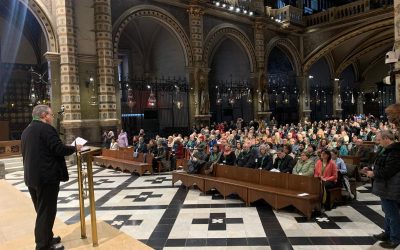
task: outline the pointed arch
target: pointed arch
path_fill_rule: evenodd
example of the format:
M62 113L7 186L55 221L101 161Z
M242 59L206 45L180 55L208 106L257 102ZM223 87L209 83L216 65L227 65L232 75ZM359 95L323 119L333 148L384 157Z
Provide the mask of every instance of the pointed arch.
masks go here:
M147 5L140 5L131 8L124 12L116 21L113 27L113 39L114 55L118 55L118 49L119 41L123 32L125 28L133 19L146 17L154 19L173 32L181 45L185 59L185 65L188 66L192 65L193 59L192 49L190 43L190 41L179 21L175 18L169 13L163 9L155 6Z
M245 51L248 56L250 64L250 72L255 72L256 66L256 62L255 51L251 41L243 31L236 26L231 24L222 24L217 26L210 31L205 40L203 55L205 65L210 65L212 58L213 53L218 46L227 38L231 38L234 41L239 43L243 47Z
M293 43L292 41L287 38L277 37L273 37L265 46L266 50L265 54L266 62L272 50L276 47L280 48L288 57L289 58L292 65L292 67L295 71L297 75L300 75L302 71L301 66L301 60L300 55L296 47Z

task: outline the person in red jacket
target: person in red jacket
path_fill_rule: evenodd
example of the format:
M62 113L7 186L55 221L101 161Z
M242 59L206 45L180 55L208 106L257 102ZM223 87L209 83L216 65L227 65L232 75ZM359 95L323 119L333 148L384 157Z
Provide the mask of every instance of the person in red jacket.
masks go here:
M314 173L314 177L317 177L321 179L324 185L325 189L326 190L330 189L336 186L337 179L338 177L337 168L335 163L331 158L331 153L329 150L325 149L323 150L322 150L320 159L316 162ZM330 209L329 198L329 192L326 192L325 207L326 209Z

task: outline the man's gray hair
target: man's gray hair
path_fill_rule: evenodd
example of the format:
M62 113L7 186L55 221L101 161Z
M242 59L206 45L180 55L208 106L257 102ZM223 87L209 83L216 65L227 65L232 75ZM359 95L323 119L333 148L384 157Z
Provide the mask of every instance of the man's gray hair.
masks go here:
M392 131L388 130L383 130L379 133L381 134L381 138L384 139L388 139L392 141L396 140L395 139L395 135Z
M33 119L40 119L43 115L44 114L48 114L49 112L50 107L46 105L38 105L33 108L32 115Z

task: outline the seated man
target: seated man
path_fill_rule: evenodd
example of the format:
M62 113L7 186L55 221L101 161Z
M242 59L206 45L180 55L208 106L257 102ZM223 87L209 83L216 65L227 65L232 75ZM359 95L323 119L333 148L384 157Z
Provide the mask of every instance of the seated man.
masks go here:
M169 170L170 168L170 164L168 160L167 162L167 150L163 143L162 139L158 139L157 142L157 149L156 154L152 155L154 156L152 164L153 169L155 172L158 171L158 166L159 162L160 162L162 170Z
M250 146L251 147L249 143L245 143L243 146L243 148L242 152L240 152L236 160L236 165L240 166L241 167L245 167L254 168L256 165L255 161L256 157L253 151L250 150Z
M280 171L280 172L287 173L292 173L292 172L294 165L294 161L292 157L290 155L286 154L285 150L282 148L278 148L277 153L277 157L273 165L273 168Z
M193 152L193 153L188 162L188 173L195 174L199 173L200 169L203 167L207 160L208 155L206 154L204 145L200 144Z

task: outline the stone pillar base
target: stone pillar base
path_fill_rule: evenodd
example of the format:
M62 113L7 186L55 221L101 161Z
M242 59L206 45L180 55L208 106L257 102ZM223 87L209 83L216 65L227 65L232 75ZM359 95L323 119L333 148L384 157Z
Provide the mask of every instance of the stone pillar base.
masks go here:
M340 119L342 119L342 113L343 109L336 109L334 114L335 118Z
M264 120L267 122L269 122L271 117L272 112L257 112L257 119Z
M195 117L194 117L196 125L203 126L210 126L210 123L211 115L207 114L209 115L195 115Z
M301 120L301 122L310 121L310 115L312 111L313 110L304 110L301 115L302 115Z
M0 179L5 179L5 166L4 162L1 162L0 160Z

